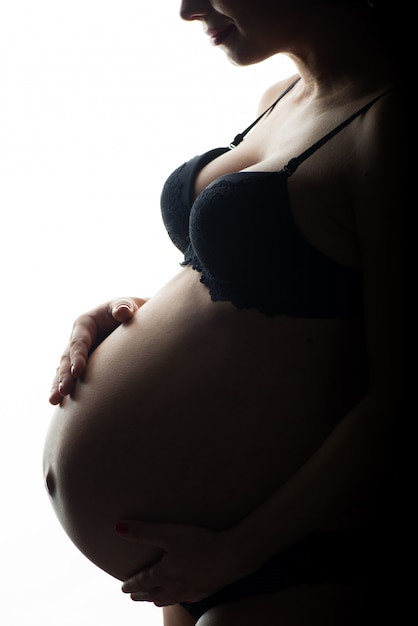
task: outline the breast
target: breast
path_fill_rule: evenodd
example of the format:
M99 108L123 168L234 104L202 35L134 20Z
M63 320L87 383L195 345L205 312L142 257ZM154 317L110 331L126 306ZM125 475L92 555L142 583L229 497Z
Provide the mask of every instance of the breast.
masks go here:
M233 524L280 485L306 459L334 425L359 390L353 391L353 377L345 390L334 383L350 361L354 369L355 359L349 356L353 330L344 331L340 321L325 327L322 321L308 327L288 320L272 321L255 312L238 311L228 303L213 303L194 271L186 269L143 307L130 324L120 327L93 352L84 378L76 386L74 394L54 410L44 449L44 471L52 505L66 533L85 556L121 581L160 554L153 548L128 543L116 536L113 527L118 520L131 517L156 522L188 522L218 528ZM344 348L344 358L338 366L336 356Z
M225 175L210 184L195 200L190 215L190 246L185 260L202 273L202 280L208 287L213 299L230 301L239 308L254 308L268 316L287 315L306 318L313 317L329 318L360 316L362 309L362 273L341 264L311 244L302 234L294 219L289 202L287 187L287 173L283 170L276 172L248 171Z

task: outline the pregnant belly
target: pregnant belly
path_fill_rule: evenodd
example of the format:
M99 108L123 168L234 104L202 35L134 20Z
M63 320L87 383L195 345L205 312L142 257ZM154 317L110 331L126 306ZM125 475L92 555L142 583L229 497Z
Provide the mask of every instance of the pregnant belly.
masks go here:
M256 335L249 331L257 317L250 313L238 314L223 303L208 303L206 292L182 276L141 308L132 323L118 328L91 356L86 374L77 384L74 394L54 410L44 449L44 472L52 506L69 537L87 558L121 581L160 555L156 548L126 542L114 534L114 525L119 519L134 518L155 522L186 522L219 528L232 524L284 482L321 442L358 393L351 388L353 376L343 395L334 378L343 374L333 355L341 350L341 337L346 337L338 325L324 333L320 323L307 334L306 325L284 323L286 328L263 317ZM349 360L345 349L344 369ZM324 345L317 351L320 336Z

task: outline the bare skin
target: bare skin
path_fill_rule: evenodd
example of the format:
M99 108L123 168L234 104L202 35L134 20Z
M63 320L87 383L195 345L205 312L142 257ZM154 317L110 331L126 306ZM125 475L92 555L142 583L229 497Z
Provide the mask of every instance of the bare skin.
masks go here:
M221 529L230 526L289 478L323 441L344 413L361 397L365 387L363 355L357 352L362 325L352 320L269 319L254 311L238 311L228 303L212 303L193 269L185 269L138 310L129 325L120 326L93 352L82 380L55 412L46 444L45 463L49 477L56 485L53 503L64 526L76 526L74 538L84 551L93 549L92 560L123 581L144 564L140 555L133 554L132 547L114 535L113 527L121 516L154 521L188 522ZM107 532L107 549L102 556L100 528ZM256 467L248 463L256 450L263 455ZM112 547L125 560L120 567L112 553ZM237 485L238 476L245 486L240 494ZM256 333L252 333L255 318L259 318ZM260 429L260 415L266 416ZM281 388L276 381L287 381ZM240 446L233 445L239 436ZM77 510L83 516L77 521Z
M253 626L258 623L261 614L263 626L277 626L283 624L309 624L309 626L350 626L354 623L360 626L366 625L367 621L361 622L359 616L359 607L360 601L355 590L344 585L334 585L330 584L312 588L308 586L295 586L276 594L265 594L262 598L255 596L214 608L203 615L197 622L187 614L183 608L179 606L164 607L164 626L226 626L237 624L241 626Z
M263 561L312 531L350 526L366 518L374 506L373 485L385 468L386 439L399 392L401 247L400 184L392 175L403 146L399 124L402 114L400 98L391 92L307 160L289 180L289 198L295 222L308 242L346 266L361 269L366 280L363 318L318 319L265 316L254 310L238 310L230 302L212 302L196 271L185 268L148 301L137 299L114 331L110 305L75 326L86 347L98 331L101 338L110 332L86 361L87 353L74 358L77 342L66 350L51 392L51 402L57 405L45 445L44 462L46 480L57 516L72 540L91 561L123 582L133 599L153 601L162 606L202 597L258 568ZM239 171L276 171L373 98L394 86L392 72L382 69L376 42L353 36L330 11L318 16L315 28L288 33L301 80L239 147L208 164L197 176L195 195L222 174ZM212 609L198 620L199 626L253 625L262 614L265 626L303 626L310 614L309 626L346 626L361 597L347 587L321 584L313 590L302 586ZM127 541L113 530L120 519L192 525L217 532L201 544L207 568L196 568L192 555L176 570L160 542L142 542L140 530ZM190 2L182 2L183 18L216 21L211 14L230 17L229 2ZM251 53L255 61L262 49L237 36L227 51L236 61ZM164 626L190 626L195 621L179 606L166 606ZM294 80L292 76L272 87L260 102L260 113ZM273 40L268 54L289 50L290 41ZM149 573L147 567L163 556L161 573ZM213 563L204 550L213 545ZM228 554L221 568L218 556ZM218 539L224 551L214 548ZM300 492L313 495L301 500Z

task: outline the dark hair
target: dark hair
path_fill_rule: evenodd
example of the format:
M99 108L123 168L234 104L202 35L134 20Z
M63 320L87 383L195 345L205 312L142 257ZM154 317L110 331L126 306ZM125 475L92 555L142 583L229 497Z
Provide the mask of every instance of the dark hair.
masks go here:
M412 12L405 3L399 4L394 0L328 0L333 3L362 5L367 9L384 41L390 57L392 57L394 65L396 66L399 78L401 82L405 82L410 75L411 70L410 65L414 55L411 52L411 43L413 39L410 33L413 23Z

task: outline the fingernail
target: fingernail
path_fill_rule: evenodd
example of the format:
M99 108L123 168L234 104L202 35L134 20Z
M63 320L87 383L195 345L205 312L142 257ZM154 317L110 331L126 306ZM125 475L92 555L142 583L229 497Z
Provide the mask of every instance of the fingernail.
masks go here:
M73 364L71 364L71 366L70 371L72 376L75 376L75 368Z
M58 386L58 390L62 395L63 389L63 383L64 382L60 381Z
M115 526L115 532L118 534L125 535L129 534L129 524L125 522L117 522Z

